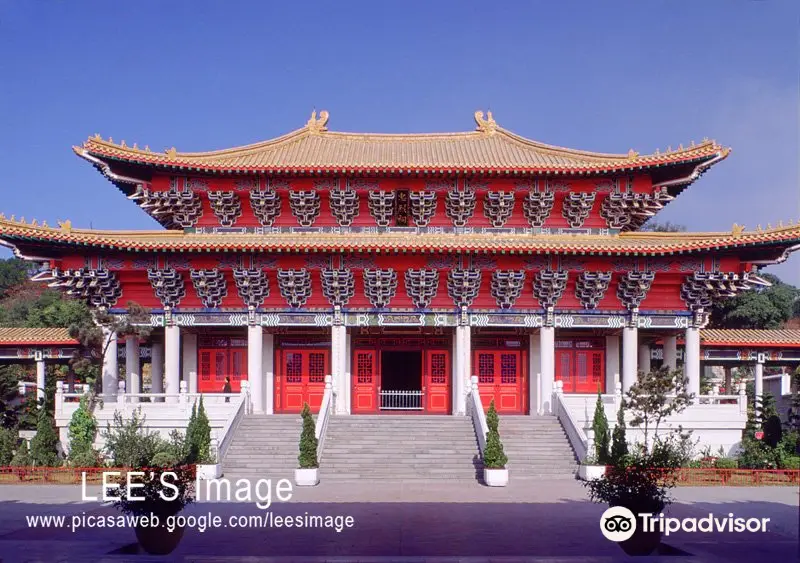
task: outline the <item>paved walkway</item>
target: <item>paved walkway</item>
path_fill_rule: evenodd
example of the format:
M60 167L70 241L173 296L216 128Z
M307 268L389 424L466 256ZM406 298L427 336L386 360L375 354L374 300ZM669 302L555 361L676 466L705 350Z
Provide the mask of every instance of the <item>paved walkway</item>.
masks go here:
M24 517L37 514L65 515L68 519L85 515L115 515L115 510L97 503L80 503L80 486L0 486L0 560L6 561L194 561L200 563L219 563L245 560L251 563L337 561L496 561L500 562L543 561L597 562L623 560L621 549L601 536L598 520L605 507L587 502L584 488L575 480L512 482L508 488L492 489L475 484L439 483L330 483L307 489L297 489L288 503L274 502L268 511L257 508L252 502L199 502L186 509L186 515L220 517L224 527L206 530L188 529L177 551L167 559L134 554L135 536L130 528L78 529L29 529ZM676 501L667 514L678 518L734 514L739 517L771 518L767 534L677 533L663 540L673 553L693 554L692 561L788 561L797 558L798 524L798 490L789 488L680 488L675 491ZM255 527L235 528L228 525L231 517L269 515L303 517L307 514L354 519L354 526L341 529ZM664 560L687 560L682 556L658 558Z

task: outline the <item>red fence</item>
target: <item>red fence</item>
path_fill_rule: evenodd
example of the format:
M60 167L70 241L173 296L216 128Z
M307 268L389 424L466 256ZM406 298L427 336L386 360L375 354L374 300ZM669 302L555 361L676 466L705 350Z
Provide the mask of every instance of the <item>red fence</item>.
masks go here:
M676 470L677 484L683 486L771 486L792 485L797 486L800 482L800 470L776 469L729 469L707 468L681 468Z
M80 484L85 472L85 480L88 485L98 485L102 483L103 473L118 472L118 477L107 476L107 482L124 480L129 469L108 467L77 468L69 467L22 467L0 466L0 484L29 484L33 485L46 484ZM154 468L154 471L169 471L169 469L161 468Z

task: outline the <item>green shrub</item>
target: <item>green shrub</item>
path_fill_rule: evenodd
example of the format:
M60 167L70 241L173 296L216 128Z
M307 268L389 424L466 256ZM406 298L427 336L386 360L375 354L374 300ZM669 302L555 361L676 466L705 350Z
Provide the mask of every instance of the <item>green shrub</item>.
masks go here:
M800 470L800 456L794 455L796 456L789 456L785 458L783 464L782 468L790 470Z
M154 467L172 467L188 463L188 457L187 442L184 435L179 430L174 430L170 433L168 441L159 438L156 448L156 452L151 460L150 464Z
M734 469L738 468L738 463L736 459L729 458L725 457L715 459L714 467L718 469Z
M115 412L113 426L109 423L103 433L106 451L111 458L115 467L139 468L148 467L163 442L156 433L150 432L144 428L145 418L141 413L140 409L135 409L129 420L124 420L120 412Z
M81 400L78 409L74 412L69 425L69 436L70 444L68 460L73 467L94 467L99 465L99 454L94 448L94 442L97 430L97 421L88 406L88 399L85 395Z
M28 445L26 440L21 440L10 463L11 466L20 467L30 466L32 463L29 452Z
M504 469L508 459L505 453L499 434L499 417L496 410L494 400L492 400L486 416L488 431L486 437L486 443L483 454L483 464L485 469Z
M0 466L8 466L13 458L18 440L18 434L16 430L11 428L4 428L0 427Z
M301 414L302 418L302 430L300 438L298 462L301 469L312 469L318 467L317 452L318 442L315 433L315 424L308 403L304 403L303 409Z
M620 403L617 415L617 422L612 435L612 443L610 457L611 464L619 465L628 455L628 448L626 434L625 412L624 403Z
M58 452L58 438L54 429L52 420L42 407L39 417L36 434L31 441L30 454L31 460L34 466L55 467L61 465Z
M595 448L594 457L599 465L607 465L609 462L609 455L610 431L603 404L601 394L598 390L597 398L592 427L594 434L594 444Z
M212 463L212 456L210 451L211 443L211 433L210 422L206 413L203 402L202 395L198 404L193 405L190 420L186 432L186 439L187 461L190 463L203 464Z

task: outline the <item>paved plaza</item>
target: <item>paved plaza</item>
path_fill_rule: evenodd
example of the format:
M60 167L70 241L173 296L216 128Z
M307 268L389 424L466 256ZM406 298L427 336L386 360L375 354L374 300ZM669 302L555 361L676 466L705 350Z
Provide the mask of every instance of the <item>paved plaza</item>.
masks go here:
M73 533L68 526L72 516L116 514L113 508L94 502L80 502L80 486L0 486L0 559L4 562L141 561L247 562L328 561L574 561L578 562L626 560L620 548L600 535L599 519L605 507L588 502L581 484L573 480L514 481L507 488L491 489L477 484L348 482L324 483L315 488L295 489L289 503L274 502L266 512L251 503L201 501L190 506L184 514L218 516L227 523L231 516L274 515L353 517L354 527L341 529L253 527L238 528L188 529L178 549L168 559L137 554L134 533L130 528L79 529ZM767 533L676 533L664 539L665 551L657 560L726 561L787 561L797 559L798 525L798 490L791 488L717 488L680 488L675 491L676 501L667 514L679 518L734 514L738 517L771 518ZM65 528L30 529L26 523L26 515L67 515Z

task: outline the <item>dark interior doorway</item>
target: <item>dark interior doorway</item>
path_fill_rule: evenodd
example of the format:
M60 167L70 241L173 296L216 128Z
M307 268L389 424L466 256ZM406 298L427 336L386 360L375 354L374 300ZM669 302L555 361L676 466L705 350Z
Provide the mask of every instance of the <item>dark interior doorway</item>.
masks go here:
M396 391L422 391L422 351L382 351L381 356L381 389Z

